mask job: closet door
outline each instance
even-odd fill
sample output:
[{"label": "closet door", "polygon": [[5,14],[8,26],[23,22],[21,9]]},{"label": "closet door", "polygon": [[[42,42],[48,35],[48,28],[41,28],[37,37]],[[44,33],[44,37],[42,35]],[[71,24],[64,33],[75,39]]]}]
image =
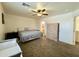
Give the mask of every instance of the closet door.
[{"label": "closet door", "polygon": [[55,41],[58,41],[58,34],[59,36],[58,31],[59,33],[58,29],[59,31],[58,27],[58,23],[50,23],[48,24],[47,25],[47,38]]}]

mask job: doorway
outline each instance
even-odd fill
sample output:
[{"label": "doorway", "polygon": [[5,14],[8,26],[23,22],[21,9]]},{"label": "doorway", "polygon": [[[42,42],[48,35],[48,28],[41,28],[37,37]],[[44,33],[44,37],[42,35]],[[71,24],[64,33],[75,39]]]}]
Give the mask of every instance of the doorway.
[{"label": "doorway", "polygon": [[75,34],[74,32],[75,36],[75,39],[74,39],[76,46],[78,44],[79,46],[79,16],[76,16],[75,18],[75,22],[74,20],[75,24],[74,28],[75,28],[74,30]]},{"label": "doorway", "polygon": [[59,23],[48,23],[47,26],[47,35],[46,35],[48,39],[54,40],[55,41],[59,41]]}]

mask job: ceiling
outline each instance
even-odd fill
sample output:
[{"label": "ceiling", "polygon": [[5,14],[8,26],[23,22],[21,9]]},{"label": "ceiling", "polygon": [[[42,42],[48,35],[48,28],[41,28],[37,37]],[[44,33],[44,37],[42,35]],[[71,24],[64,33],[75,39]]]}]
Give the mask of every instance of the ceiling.
[{"label": "ceiling", "polygon": [[[53,15],[54,16],[55,15],[62,14],[74,11],[75,10],[79,9],[79,2],[41,2],[40,1],[42,8],[46,8],[47,10],[48,16],[41,16],[43,17],[47,17]],[[40,18],[38,16],[34,15],[33,14],[33,13],[30,9],[29,7],[25,6],[22,5],[23,2],[4,2],[2,3],[4,10],[5,13],[17,15],[26,17],[35,18],[33,19],[38,18]],[[32,8],[36,9],[38,2],[25,2],[28,4],[32,6]]]}]

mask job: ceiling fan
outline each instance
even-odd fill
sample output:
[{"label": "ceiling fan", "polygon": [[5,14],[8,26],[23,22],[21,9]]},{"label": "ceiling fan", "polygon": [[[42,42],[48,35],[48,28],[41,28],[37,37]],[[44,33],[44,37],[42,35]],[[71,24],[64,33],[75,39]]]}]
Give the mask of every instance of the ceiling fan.
[{"label": "ceiling fan", "polygon": [[35,15],[39,16],[43,16],[43,15],[47,16],[49,14],[45,11],[48,11],[44,8],[39,8],[37,3],[37,9],[33,9],[31,5],[26,3],[22,3],[23,6],[27,6],[27,7],[31,8],[31,9],[34,14]]}]

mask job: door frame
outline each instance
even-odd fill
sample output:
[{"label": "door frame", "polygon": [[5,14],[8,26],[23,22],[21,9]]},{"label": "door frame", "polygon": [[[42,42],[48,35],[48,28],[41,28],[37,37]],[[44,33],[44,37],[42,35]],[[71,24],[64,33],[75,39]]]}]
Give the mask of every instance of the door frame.
[{"label": "door frame", "polygon": [[56,23],[58,24],[57,35],[57,41],[59,41],[59,37],[60,29],[60,23]]},{"label": "door frame", "polygon": [[75,16],[74,19],[73,30],[73,39],[74,37],[73,42],[75,46],[76,44],[76,18],[79,16]]}]

